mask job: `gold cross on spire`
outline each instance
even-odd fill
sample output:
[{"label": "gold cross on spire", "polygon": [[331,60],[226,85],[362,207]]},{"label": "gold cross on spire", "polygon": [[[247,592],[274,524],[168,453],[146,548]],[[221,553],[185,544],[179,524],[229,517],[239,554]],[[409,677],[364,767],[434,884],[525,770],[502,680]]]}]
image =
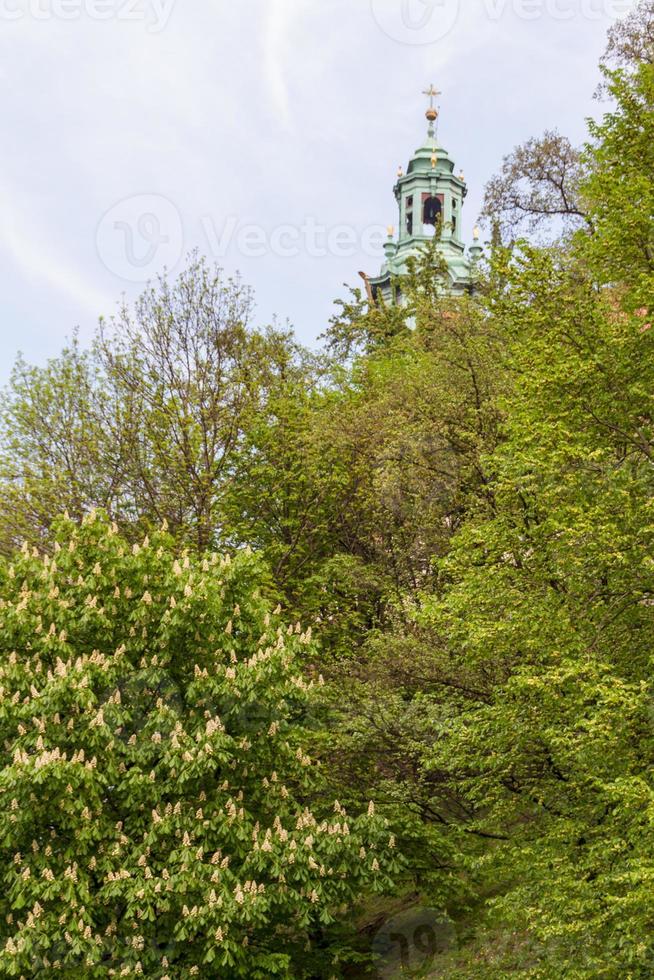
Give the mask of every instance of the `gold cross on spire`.
[{"label": "gold cross on spire", "polygon": [[423,94],[429,98],[429,106],[425,114],[429,124],[428,131],[428,136],[433,139],[435,138],[435,124],[439,115],[439,110],[436,109],[434,105],[434,98],[442,94],[439,90],[436,89],[432,83],[427,90],[423,90]]},{"label": "gold cross on spire", "polygon": [[429,109],[434,110],[434,98],[439,96],[443,93],[436,89],[432,83],[427,90],[423,90],[423,94],[428,97],[429,97],[430,101],[429,105]]}]

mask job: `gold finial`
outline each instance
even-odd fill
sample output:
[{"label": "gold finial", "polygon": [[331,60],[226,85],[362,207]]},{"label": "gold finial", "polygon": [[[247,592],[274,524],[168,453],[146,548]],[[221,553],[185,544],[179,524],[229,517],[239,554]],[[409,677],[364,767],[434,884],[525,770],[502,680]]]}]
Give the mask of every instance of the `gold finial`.
[{"label": "gold finial", "polygon": [[434,105],[434,99],[443,93],[435,88],[433,84],[431,84],[426,90],[423,90],[423,94],[429,98],[429,106],[426,112],[426,117],[432,125],[438,117],[438,111]]}]

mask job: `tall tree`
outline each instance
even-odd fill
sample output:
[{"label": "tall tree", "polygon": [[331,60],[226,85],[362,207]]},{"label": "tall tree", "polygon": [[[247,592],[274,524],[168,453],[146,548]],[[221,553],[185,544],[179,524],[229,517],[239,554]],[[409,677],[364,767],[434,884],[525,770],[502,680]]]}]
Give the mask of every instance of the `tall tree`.
[{"label": "tall tree", "polygon": [[0,409],[0,546],[7,550],[22,539],[43,540],[52,519],[66,509],[78,519],[93,506],[104,506],[128,533],[142,534],[145,528],[166,519],[172,532],[202,550],[214,541],[230,538],[221,509],[222,499],[234,475],[234,461],[245,431],[277,386],[312,373],[311,361],[287,332],[251,328],[252,294],[239,280],[225,280],[221,273],[195,256],[175,282],[164,277],[145,291],[132,310],[124,306],[109,323],[102,323],[92,350],[83,353],[75,342],[42,370],[18,361]]},{"label": "tall tree", "polygon": [[[440,277],[428,254],[423,257],[405,283],[410,305],[402,311],[405,328],[373,342],[346,367],[337,366],[310,390],[302,383],[281,388],[247,434],[225,507],[238,536],[264,551],[298,611],[317,618],[325,648],[345,650],[358,645],[369,631],[387,621],[390,608],[401,609],[405,593],[416,594],[432,580],[432,558],[445,552],[449,538],[462,519],[467,503],[485,480],[481,457],[497,437],[497,412],[491,405],[491,395],[499,383],[497,345],[478,302],[454,302],[440,295]],[[351,322],[351,336],[366,336],[370,328],[370,312]]]},{"label": "tall tree", "polygon": [[638,69],[641,64],[654,62],[654,3],[650,0],[640,0],[626,16],[618,20],[609,31],[607,47],[602,60],[602,65],[610,70],[621,69]]},{"label": "tall tree", "polygon": [[137,414],[135,440],[129,462],[127,490],[138,513],[160,520],[166,518],[172,531],[188,537],[200,551],[229,533],[221,517],[221,498],[234,475],[234,461],[245,429],[277,383],[298,371],[299,351],[288,333],[252,330],[249,325],[252,309],[251,291],[238,280],[224,281],[219,270],[211,268],[195,257],[173,284],[164,279],[141,296],[132,312],[125,307],[109,327],[102,330],[97,351],[110,383],[119,397],[132,400]]},{"label": "tall tree", "polygon": [[76,339],[43,368],[32,367],[19,357],[0,406],[0,549],[6,553],[23,540],[43,541],[54,517],[66,510],[79,520],[93,505],[113,509],[124,488],[133,439],[132,399],[117,399],[93,354],[81,350]]},{"label": "tall tree", "polygon": [[552,239],[586,224],[590,226],[590,219],[580,193],[584,171],[582,154],[567,138],[554,131],[546,131],[542,137],[530,139],[516,148],[504,158],[500,172],[489,181],[486,187],[481,215],[483,220],[498,229],[504,241],[510,243],[524,234]]},{"label": "tall tree", "polygon": [[505,287],[493,304],[494,317],[507,338],[509,375],[514,381],[505,397],[505,438],[493,455],[492,499],[464,524],[440,570],[445,593],[427,604],[426,622],[450,651],[452,675],[469,679],[447,706],[447,723],[422,758],[426,772],[454,774],[452,784],[474,814],[470,829],[499,839],[476,868],[485,869],[500,895],[494,905],[513,927],[527,930],[540,941],[537,975],[583,977],[652,975],[651,830],[647,816],[654,799],[651,770],[654,749],[650,644],[654,582],[649,554],[652,548],[652,358],[650,352],[654,283],[648,246],[653,233],[651,145],[654,141],[653,66],[647,63],[634,72],[608,76],[617,107],[592,129],[593,139],[585,154],[590,176],[582,189],[596,233],[579,232],[570,244],[554,251],[525,246],[502,269]]}]

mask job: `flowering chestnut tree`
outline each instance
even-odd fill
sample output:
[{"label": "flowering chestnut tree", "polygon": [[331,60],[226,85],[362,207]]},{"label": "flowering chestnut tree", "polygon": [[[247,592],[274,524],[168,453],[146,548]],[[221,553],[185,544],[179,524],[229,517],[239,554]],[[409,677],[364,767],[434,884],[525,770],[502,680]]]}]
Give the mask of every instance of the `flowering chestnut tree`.
[{"label": "flowering chestnut tree", "polygon": [[130,546],[102,516],[90,515],[81,526],[62,518],[46,555],[27,548],[0,567],[0,857],[2,866],[0,976],[265,978],[340,975],[329,933],[362,895],[386,889],[397,866],[392,837],[371,803],[367,813],[350,816],[338,802],[311,806],[321,795],[320,767],[309,757],[304,723],[314,686],[299,669],[313,649],[310,630],[284,624],[268,600],[266,570],[249,551],[230,557],[180,555],[165,531]]}]

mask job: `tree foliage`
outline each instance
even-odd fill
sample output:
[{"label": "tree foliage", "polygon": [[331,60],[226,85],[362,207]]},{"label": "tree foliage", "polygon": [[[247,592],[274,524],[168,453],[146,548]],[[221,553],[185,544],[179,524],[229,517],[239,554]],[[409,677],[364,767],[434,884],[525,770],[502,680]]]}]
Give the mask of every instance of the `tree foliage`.
[{"label": "tree foliage", "polygon": [[52,558],[27,547],[0,568],[2,616],[0,816],[3,876],[1,968],[4,976],[36,975],[43,970],[67,976],[314,976],[324,956],[327,971],[335,954],[325,941],[331,927],[367,890],[380,890],[397,864],[384,820],[373,812],[349,816],[339,803],[319,802],[320,771],[308,754],[302,727],[315,681],[304,679],[300,666],[313,651],[310,631],[284,624],[265,596],[270,584],[254,555],[189,557],[164,532],[131,546],[102,519],[90,514],[80,526],[64,520],[57,527]]},{"label": "tree foliage", "polygon": [[611,70],[619,69],[638,70],[640,65],[654,63],[654,4],[649,0],[640,0],[625,17],[618,20],[609,31],[607,47],[601,62],[602,66]]},{"label": "tree foliage", "polygon": [[447,735],[425,755],[425,764],[439,773],[448,765],[475,815],[474,829],[505,839],[484,856],[481,864],[502,890],[495,909],[516,928],[528,930],[540,943],[535,976],[651,976],[651,838],[646,815],[652,806],[651,764],[653,745],[650,635],[652,627],[651,525],[652,471],[650,319],[654,298],[648,243],[652,234],[650,153],[654,130],[651,66],[643,66],[631,79],[619,72],[609,79],[617,105],[592,131],[595,140],[586,151],[591,174],[584,188],[595,233],[581,232],[565,251],[524,247],[503,270],[507,287],[493,308],[507,335],[509,371],[517,379],[505,395],[505,437],[494,453],[493,503],[466,522],[441,566],[443,595],[433,598],[422,615],[455,655],[455,670],[475,678],[451,717]]},{"label": "tree foliage", "polygon": [[555,131],[546,131],[541,138],[532,138],[516,148],[504,158],[500,172],[487,183],[481,214],[483,220],[499,230],[504,241],[509,243],[525,233],[553,237],[590,221],[579,190],[583,177],[583,163],[581,154],[566,137]]},{"label": "tree foliage", "polygon": [[187,269],[172,283],[165,276],[145,291],[132,310],[124,306],[109,323],[102,323],[92,351],[82,353],[75,343],[41,370],[18,361],[0,414],[0,496],[3,517],[0,526],[0,545],[7,551],[24,539],[37,541],[45,536],[53,517],[65,509],[79,520],[92,506],[104,506],[125,532],[140,534],[166,520],[172,532],[201,551],[210,546],[229,543],[221,521],[222,497],[233,476],[234,458],[249,422],[278,385],[312,372],[309,358],[287,333],[271,330],[256,331],[249,326],[252,304],[251,292],[238,280],[229,280],[194,255]]}]

